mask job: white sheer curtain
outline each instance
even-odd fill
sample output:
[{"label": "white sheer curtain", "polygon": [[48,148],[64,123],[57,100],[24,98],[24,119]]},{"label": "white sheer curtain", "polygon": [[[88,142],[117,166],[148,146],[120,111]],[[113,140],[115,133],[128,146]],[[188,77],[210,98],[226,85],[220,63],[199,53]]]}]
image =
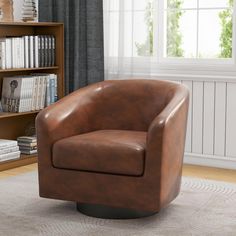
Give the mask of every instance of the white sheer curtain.
[{"label": "white sheer curtain", "polygon": [[155,48],[153,48],[153,42],[156,38],[152,28],[155,27],[155,22],[153,22],[154,16],[156,11],[153,9],[157,9],[153,5],[154,0],[103,0],[104,12],[104,31],[105,53],[105,79],[122,78],[143,75],[150,75],[153,69],[152,62],[155,58]]}]

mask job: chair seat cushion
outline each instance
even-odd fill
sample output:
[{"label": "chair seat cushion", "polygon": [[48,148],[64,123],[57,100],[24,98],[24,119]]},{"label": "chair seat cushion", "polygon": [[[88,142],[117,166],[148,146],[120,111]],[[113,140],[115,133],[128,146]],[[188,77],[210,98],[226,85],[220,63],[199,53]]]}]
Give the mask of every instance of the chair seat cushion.
[{"label": "chair seat cushion", "polygon": [[146,132],[113,130],[100,130],[63,139],[56,142],[53,146],[53,163],[54,167],[81,171],[87,171],[103,173],[138,176],[143,175],[146,144]]}]

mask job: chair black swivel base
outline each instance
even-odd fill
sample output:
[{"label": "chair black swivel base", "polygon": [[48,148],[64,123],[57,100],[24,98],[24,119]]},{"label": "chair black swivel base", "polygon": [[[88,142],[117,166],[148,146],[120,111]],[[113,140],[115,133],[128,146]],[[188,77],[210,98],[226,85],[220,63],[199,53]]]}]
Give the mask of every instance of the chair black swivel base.
[{"label": "chair black swivel base", "polygon": [[152,212],[138,211],[130,209],[120,208],[104,206],[105,205],[91,204],[81,203],[77,203],[77,210],[83,214],[88,216],[105,219],[132,219],[146,217],[151,216],[157,213],[158,212]]}]

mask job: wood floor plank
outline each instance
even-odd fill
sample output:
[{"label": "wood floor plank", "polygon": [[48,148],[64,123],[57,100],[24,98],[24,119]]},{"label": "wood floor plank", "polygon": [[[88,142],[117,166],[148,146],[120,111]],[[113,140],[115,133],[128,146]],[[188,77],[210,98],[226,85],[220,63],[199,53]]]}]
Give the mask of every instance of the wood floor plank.
[{"label": "wood floor plank", "polygon": [[236,170],[232,170],[217,168],[205,167],[201,166],[189,165],[184,165],[183,171],[183,175],[186,176],[202,178],[207,179],[216,180],[220,181],[236,183]]}]

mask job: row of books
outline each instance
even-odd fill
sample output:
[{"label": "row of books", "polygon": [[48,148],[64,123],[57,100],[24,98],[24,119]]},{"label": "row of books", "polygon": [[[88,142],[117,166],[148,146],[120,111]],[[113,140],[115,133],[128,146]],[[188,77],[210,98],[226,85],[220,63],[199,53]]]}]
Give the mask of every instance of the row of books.
[{"label": "row of books", "polygon": [[2,93],[2,97],[1,101],[2,107],[3,112],[24,112],[35,111],[40,110],[48,106],[57,101],[57,74],[34,74],[26,76],[3,77]]},{"label": "row of books", "polygon": [[46,67],[55,66],[55,37],[52,35],[26,35],[28,36],[16,37],[12,37],[0,38],[0,69],[26,68],[31,68]]},{"label": "row of books", "polygon": [[0,139],[0,162],[8,161],[10,160],[19,159],[20,157],[20,152],[18,144],[17,146],[17,141],[13,140]]},{"label": "row of books", "polygon": [[34,154],[38,153],[37,152],[37,140],[36,136],[20,136],[22,137],[18,137],[17,140],[20,152],[23,154],[29,155]]}]

